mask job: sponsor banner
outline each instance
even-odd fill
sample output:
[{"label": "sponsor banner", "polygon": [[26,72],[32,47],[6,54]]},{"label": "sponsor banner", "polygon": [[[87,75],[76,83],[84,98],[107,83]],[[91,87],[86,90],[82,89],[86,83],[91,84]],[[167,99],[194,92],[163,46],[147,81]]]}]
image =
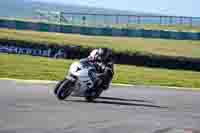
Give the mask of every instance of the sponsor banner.
[{"label": "sponsor banner", "polygon": [[63,49],[60,49],[56,50],[52,48],[45,49],[35,48],[26,48],[18,46],[17,46],[1,45],[0,43],[0,52],[3,53],[21,54],[27,55],[38,56],[46,57],[59,58],[63,58],[67,55],[66,54]]}]

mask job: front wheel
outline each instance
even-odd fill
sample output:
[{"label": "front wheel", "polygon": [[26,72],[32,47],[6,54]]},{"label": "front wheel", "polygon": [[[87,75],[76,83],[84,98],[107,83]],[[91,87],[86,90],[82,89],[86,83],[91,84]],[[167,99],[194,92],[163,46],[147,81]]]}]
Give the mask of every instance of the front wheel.
[{"label": "front wheel", "polygon": [[54,89],[54,94],[57,95],[58,90],[60,86],[66,79],[62,79],[64,80],[59,81],[56,85]]},{"label": "front wheel", "polygon": [[73,82],[67,79],[65,79],[61,84],[58,89],[57,91],[57,95],[56,93],[58,99],[60,100],[64,100],[65,99],[69,96],[70,96],[71,92],[72,93],[74,86]]}]

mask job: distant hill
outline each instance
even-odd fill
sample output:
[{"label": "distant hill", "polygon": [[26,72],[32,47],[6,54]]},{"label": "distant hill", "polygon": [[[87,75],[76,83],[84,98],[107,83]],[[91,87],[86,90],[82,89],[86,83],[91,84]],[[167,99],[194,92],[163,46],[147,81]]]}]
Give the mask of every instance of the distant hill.
[{"label": "distant hill", "polygon": [[158,14],[144,13],[140,12],[124,11],[110,9],[98,8],[84,6],[70,5],[64,5],[51,3],[47,3],[37,2],[29,0],[0,0],[0,17],[12,17],[27,18],[31,18],[35,15],[35,11],[38,9],[43,10],[56,11],[75,12],[87,13],[106,14],[127,14],[144,15],[156,15]]}]

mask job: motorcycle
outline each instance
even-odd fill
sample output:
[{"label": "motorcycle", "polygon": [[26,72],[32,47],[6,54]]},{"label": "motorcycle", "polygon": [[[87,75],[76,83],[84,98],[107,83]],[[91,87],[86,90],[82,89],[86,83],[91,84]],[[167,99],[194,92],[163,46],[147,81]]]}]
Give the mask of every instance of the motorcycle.
[{"label": "motorcycle", "polygon": [[[90,76],[88,75],[93,74],[94,77],[96,74],[96,68],[92,65],[87,66],[83,66],[80,62],[76,62],[72,63],[69,69],[69,71],[64,80],[60,81],[56,86],[54,90],[55,95],[56,95],[59,100],[63,100],[70,96],[70,95],[77,96],[83,96],[88,101],[92,101],[100,96],[104,89],[100,87],[102,86],[100,85],[98,85],[98,88],[93,88],[94,84],[94,83],[90,77]],[[101,81],[98,81],[98,84],[102,84],[101,83]],[[89,90],[92,89],[91,91]]]}]

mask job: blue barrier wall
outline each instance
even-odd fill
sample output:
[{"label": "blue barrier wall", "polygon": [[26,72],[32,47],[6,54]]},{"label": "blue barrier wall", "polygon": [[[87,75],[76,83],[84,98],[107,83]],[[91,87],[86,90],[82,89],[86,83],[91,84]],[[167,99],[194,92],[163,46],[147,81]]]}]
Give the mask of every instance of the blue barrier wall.
[{"label": "blue barrier wall", "polygon": [[185,32],[157,30],[153,30],[135,29],[121,29],[105,27],[103,28],[90,27],[66,25],[53,24],[41,23],[31,22],[14,20],[10,20],[0,19],[0,27],[3,28],[7,28],[23,30],[31,30],[49,32],[53,32],[70,33],[88,35],[92,35],[111,36],[121,36],[134,37],[153,38],[173,39],[182,40],[200,40],[200,33],[198,32]]}]

